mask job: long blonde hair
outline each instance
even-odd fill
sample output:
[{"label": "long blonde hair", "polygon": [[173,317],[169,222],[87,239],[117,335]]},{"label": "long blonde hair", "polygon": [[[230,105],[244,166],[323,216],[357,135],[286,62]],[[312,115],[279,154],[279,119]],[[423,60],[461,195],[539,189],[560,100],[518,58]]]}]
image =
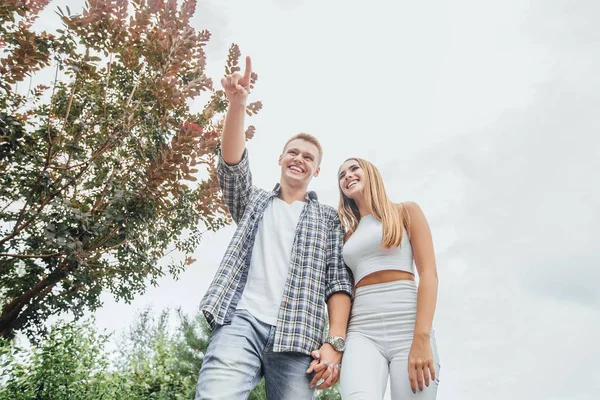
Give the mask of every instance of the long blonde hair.
[{"label": "long blonde hair", "polygon": [[[383,231],[382,248],[388,248],[399,246],[402,240],[404,226],[410,237],[410,219],[407,211],[403,204],[393,204],[387,196],[381,175],[376,167],[371,163],[363,159],[357,158],[349,158],[345,162],[352,160],[356,161],[363,171],[365,180],[363,188],[363,195],[366,202],[366,206],[367,210],[373,217],[382,222]],[[340,193],[340,200],[338,208],[338,212],[339,218],[346,231],[344,241],[347,241],[357,228],[361,217],[355,201],[345,196],[338,181],[338,186]]]}]

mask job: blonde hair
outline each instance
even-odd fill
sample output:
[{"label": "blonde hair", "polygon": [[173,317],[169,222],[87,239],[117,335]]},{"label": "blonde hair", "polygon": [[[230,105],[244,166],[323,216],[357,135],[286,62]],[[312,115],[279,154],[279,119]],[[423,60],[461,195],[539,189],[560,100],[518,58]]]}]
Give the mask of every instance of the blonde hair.
[{"label": "blonde hair", "polygon": [[284,153],[286,149],[290,142],[291,142],[297,139],[300,139],[311,143],[317,147],[319,155],[319,160],[318,164],[320,164],[321,159],[322,161],[323,151],[321,145],[317,138],[307,133],[299,133],[290,138],[285,144],[283,150]]},{"label": "blonde hair", "polygon": [[[345,161],[355,160],[362,169],[364,173],[364,180],[363,193],[367,210],[373,217],[382,222],[383,228],[382,248],[388,248],[395,247],[401,244],[403,233],[403,227],[406,229],[410,238],[410,218],[408,212],[403,204],[395,204],[391,202],[386,193],[381,175],[376,167],[371,163],[363,159],[357,158],[350,158]],[[339,218],[346,231],[344,241],[347,241],[357,228],[361,217],[355,201],[345,196],[338,181],[338,186],[340,193],[340,200],[338,208],[338,212]]]}]

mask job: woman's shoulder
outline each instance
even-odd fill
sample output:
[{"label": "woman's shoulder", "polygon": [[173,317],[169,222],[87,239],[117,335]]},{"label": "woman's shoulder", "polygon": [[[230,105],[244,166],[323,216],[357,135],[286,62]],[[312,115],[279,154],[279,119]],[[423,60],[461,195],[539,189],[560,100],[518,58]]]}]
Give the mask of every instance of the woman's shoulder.
[{"label": "woman's shoulder", "polygon": [[424,226],[428,225],[426,217],[422,209],[416,202],[412,201],[407,201],[402,203],[397,203],[398,206],[401,207],[401,213],[406,225],[408,226],[409,231],[411,231],[415,228],[419,229]]},{"label": "woman's shoulder", "polygon": [[413,228],[416,226],[420,226],[425,219],[424,214],[420,206],[416,202],[412,201],[407,201],[395,204],[399,210],[400,217],[406,230],[407,230],[410,236],[412,236]]},{"label": "woman's shoulder", "polygon": [[403,202],[394,204],[399,207],[400,209],[404,209],[409,213],[422,211],[420,207],[416,202],[412,201],[407,201]]}]

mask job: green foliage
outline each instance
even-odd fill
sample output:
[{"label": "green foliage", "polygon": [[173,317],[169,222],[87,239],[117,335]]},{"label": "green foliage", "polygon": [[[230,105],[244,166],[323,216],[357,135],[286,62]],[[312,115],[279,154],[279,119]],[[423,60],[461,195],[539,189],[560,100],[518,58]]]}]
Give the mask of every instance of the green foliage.
[{"label": "green foliage", "polygon": [[59,399],[86,399],[113,398],[118,388],[108,372],[109,363],[103,351],[109,336],[97,334],[89,323],[75,324],[58,323],[53,326],[46,340],[32,348],[19,348],[15,343],[11,344],[4,340],[0,345],[0,374],[3,384],[0,388],[0,400]]},{"label": "green foliage", "polygon": [[137,319],[131,327],[129,332],[120,342],[120,353],[118,369],[119,373],[127,382],[130,390],[138,399],[193,399],[198,372],[194,370],[195,357],[181,357],[185,354],[189,355],[195,352],[187,347],[184,337],[180,331],[171,332],[169,313],[165,310],[157,317],[153,316],[148,308],[140,313]]},{"label": "green foliage", "polygon": [[[210,329],[201,315],[189,317],[179,311],[174,322],[170,312],[164,311],[157,316],[148,309],[141,311],[128,331],[118,340],[118,352],[108,353],[109,336],[97,333],[93,327],[93,320],[67,323],[60,322],[53,325],[45,339],[33,346],[21,347],[14,341],[0,340],[0,400],[61,399],[95,400],[99,399],[132,400],[166,400],[193,399],[198,375],[209,341]],[[317,392],[317,400],[340,400],[339,391],[335,388]],[[250,395],[249,400],[266,400],[264,378]]]},{"label": "green foliage", "polygon": [[339,391],[339,383],[330,388],[323,390],[318,391],[316,396],[317,400],[341,400],[341,395]]},{"label": "green foliage", "polygon": [[[57,9],[65,27],[52,33],[32,31],[32,23],[48,1],[26,0],[0,4],[0,213],[0,337],[10,338],[21,329],[32,337],[44,331],[44,320],[67,310],[77,317],[100,306],[99,294],[109,290],[118,300],[130,301],[167,272],[175,277],[194,260],[190,256],[201,239],[201,230],[217,230],[228,221],[214,172],[223,114],[228,102],[222,91],[212,92],[212,82],[204,73],[206,60],[204,48],[211,35],[206,31],[197,31],[189,25],[197,2],[89,0],[79,15]],[[36,86],[23,96],[15,89],[18,82],[27,87],[27,78],[47,67],[53,71],[54,83]],[[188,101],[204,92],[211,92],[203,111],[191,112]],[[235,44],[230,49],[227,69],[236,68],[240,51]],[[162,259],[175,250],[184,261],[165,264]],[[249,115],[260,110],[260,102],[249,106]]]}]

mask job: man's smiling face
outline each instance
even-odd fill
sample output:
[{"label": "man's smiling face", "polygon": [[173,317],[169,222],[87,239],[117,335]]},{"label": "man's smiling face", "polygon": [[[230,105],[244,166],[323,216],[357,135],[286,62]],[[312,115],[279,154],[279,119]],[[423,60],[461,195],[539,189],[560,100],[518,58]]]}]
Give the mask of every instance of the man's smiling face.
[{"label": "man's smiling face", "polygon": [[282,168],[281,173],[281,179],[286,182],[291,186],[297,186],[300,184],[307,187],[312,177],[318,175],[320,169],[319,165],[320,161],[319,155],[319,151],[316,145],[308,141],[301,139],[295,139],[288,143],[279,159],[279,164]]}]

